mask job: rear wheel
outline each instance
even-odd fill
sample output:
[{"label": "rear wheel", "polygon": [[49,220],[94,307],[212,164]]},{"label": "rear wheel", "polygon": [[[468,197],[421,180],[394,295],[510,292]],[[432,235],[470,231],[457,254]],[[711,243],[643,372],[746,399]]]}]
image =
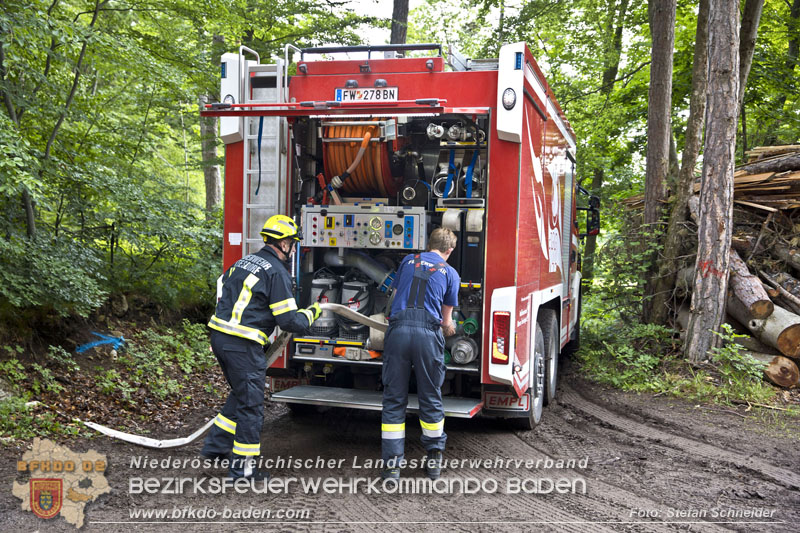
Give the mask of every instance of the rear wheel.
[{"label": "rear wheel", "polygon": [[542,416],[545,392],[545,348],[543,336],[540,325],[537,322],[536,326],[534,346],[532,353],[531,369],[534,378],[533,387],[528,390],[530,397],[530,405],[527,417],[514,419],[516,425],[522,429],[531,430],[540,423]]},{"label": "rear wheel", "polygon": [[545,359],[544,357],[546,381],[544,400],[544,404],[547,405],[554,401],[556,394],[558,374],[558,363],[560,348],[560,341],[557,318],[555,312],[550,309],[545,309],[540,312],[540,316],[539,320],[543,336]]}]

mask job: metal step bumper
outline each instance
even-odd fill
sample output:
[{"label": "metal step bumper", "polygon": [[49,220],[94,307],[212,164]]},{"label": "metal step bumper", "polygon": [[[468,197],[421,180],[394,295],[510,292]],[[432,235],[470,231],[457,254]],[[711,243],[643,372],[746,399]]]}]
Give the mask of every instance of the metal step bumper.
[{"label": "metal step bumper", "polygon": [[[307,404],[334,407],[341,407],[380,411],[382,407],[382,392],[374,391],[306,385],[300,385],[272,394],[271,399],[278,402]],[[471,418],[477,415],[483,407],[483,401],[479,399],[460,397],[443,397],[443,405],[446,417]],[[420,410],[417,395],[410,393],[407,411],[416,413]]]}]

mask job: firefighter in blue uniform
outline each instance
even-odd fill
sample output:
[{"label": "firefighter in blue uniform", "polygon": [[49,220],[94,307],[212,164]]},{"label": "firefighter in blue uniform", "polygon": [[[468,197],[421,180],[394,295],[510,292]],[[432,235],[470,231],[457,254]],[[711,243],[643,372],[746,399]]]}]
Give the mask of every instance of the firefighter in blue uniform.
[{"label": "firefighter in blue uniform", "polygon": [[212,330],[211,345],[231,390],[206,439],[201,454],[207,458],[231,458],[230,477],[263,479],[269,475],[254,468],[255,459],[260,453],[260,436],[263,420],[266,364],[265,349],[269,343],[268,338],[277,324],[282,330],[303,334],[322,312],[316,303],[307,309],[298,309],[292,290],[291,278],[285,264],[291,256],[295,244],[302,236],[295,222],[285,215],[274,215],[267,220],[261,232],[265,245],[261,250],[237,261],[223,276],[222,294],[208,325]]},{"label": "firefighter in blue uniform", "polygon": [[444,337],[455,334],[455,326],[452,320],[452,309],[458,305],[459,275],[446,261],[456,244],[456,235],[448,229],[438,228],[431,233],[427,252],[409,255],[402,262],[393,283],[395,293],[384,344],[382,379],[383,386],[382,437],[382,457],[385,469],[381,472],[384,479],[398,479],[404,455],[405,423],[410,373],[413,365],[416,380],[419,404],[419,416],[422,432],[421,441],[427,452],[426,471],[431,480],[440,477],[442,455],[446,440],[441,390],[445,374],[444,351]]}]

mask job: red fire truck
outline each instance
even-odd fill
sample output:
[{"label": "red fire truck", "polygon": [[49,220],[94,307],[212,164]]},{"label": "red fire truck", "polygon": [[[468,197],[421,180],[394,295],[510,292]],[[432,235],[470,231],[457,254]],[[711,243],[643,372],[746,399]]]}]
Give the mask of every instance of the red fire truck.
[{"label": "red fire truck", "polygon": [[[257,53],[245,47],[222,57],[221,100],[202,114],[220,117],[220,135],[225,144],[224,268],[263,246],[259,232],[266,218],[279,212],[295,218],[305,235],[292,264],[299,306],[315,301],[339,303],[380,320],[389,307],[393,274],[404,255],[424,249],[433,228],[445,225],[458,235],[458,246],[448,261],[461,275],[457,334],[446,341],[447,375],[442,389],[447,417],[494,416],[519,419],[528,428],[540,422],[543,406],[555,398],[559,355],[570,341],[578,342],[580,304],[578,209],[587,210],[587,232],[597,232],[599,223],[596,197],[585,208],[576,207],[575,136],[526,44],[503,45],[497,60],[469,60],[452,53],[443,57],[441,45],[394,45],[306,48],[286,47],[284,56],[263,64]],[[269,371],[271,398],[298,410],[310,404],[380,410],[382,335],[356,322],[325,312],[306,335],[295,337]],[[329,59],[342,54],[359,54],[359,59]],[[410,396],[409,411],[417,409],[416,397]]]}]

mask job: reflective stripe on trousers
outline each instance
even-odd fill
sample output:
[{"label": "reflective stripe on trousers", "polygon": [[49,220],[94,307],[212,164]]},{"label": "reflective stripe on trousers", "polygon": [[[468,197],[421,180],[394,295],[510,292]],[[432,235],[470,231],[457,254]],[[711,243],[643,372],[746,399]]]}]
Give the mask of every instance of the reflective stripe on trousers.
[{"label": "reflective stripe on trousers", "polygon": [[429,313],[422,309],[405,309],[391,322],[386,335],[382,375],[383,387],[382,436],[382,457],[385,462],[404,459],[405,422],[411,366],[414,366],[420,410],[419,414],[422,430],[421,441],[426,450],[444,449],[446,441],[444,430],[444,411],[441,398],[441,387],[445,375],[444,354],[444,338],[440,328],[434,327]]}]

